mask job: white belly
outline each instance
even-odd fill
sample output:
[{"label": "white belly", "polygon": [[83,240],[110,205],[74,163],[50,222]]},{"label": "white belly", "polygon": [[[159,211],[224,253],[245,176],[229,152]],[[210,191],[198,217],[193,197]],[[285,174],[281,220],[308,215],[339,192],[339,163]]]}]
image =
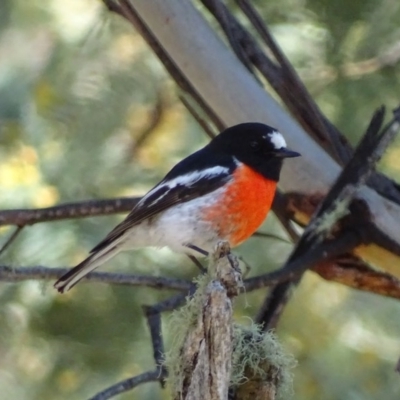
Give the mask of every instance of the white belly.
[{"label": "white belly", "polygon": [[133,248],[153,246],[160,248],[167,247],[176,252],[191,254],[199,256],[198,252],[185,247],[185,244],[191,244],[200,248],[210,253],[220,238],[214,230],[210,221],[201,221],[199,218],[199,211],[203,207],[208,206],[225,190],[221,188],[207,195],[201,197],[175,206],[148,220],[144,221],[124,234],[121,241],[125,250]]}]

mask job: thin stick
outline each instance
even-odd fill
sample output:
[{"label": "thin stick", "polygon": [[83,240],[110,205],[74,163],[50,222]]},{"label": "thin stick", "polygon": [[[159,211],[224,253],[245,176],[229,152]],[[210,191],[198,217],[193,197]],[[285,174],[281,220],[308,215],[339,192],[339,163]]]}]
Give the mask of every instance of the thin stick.
[{"label": "thin stick", "polygon": [[93,396],[88,400],[106,400],[111,398],[119,394],[129,391],[143,383],[159,381],[164,379],[162,368],[158,368],[152,371],[148,371],[136,376],[119,382],[109,387]]},{"label": "thin stick", "polygon": [[[163,369],[163,376],[167,377],[167,371],[164,365],[164,360],[165,356],[164,345],[162,336],[162,332],[161,313],[157,309],[152,306],[148,306],[144,305],[142,308],[147,320],[150,332],[152,345],[153,349],[153,356],[156,366]],[[160,380],[160,384],[162,388],[165,386],[165,379]]]},{"label": "thin stick", "polygon": [[216,134],[208,122],[203,118],[202,118],[197,110],[184,96],[180,95],[179,97],[181,101],[190,113],[195,119],[198,123],[203,129],[209,138],[212,139],[216,136]]},{"label": "thin stick", "polygon": [[0,249],[0,256],[6,250],[17,237],[21,232],[23,228],[22,226],[17,226],[17,227],[11,235]]},{"label": "thin stick", "polygon": [[348,233],[345,233],[336,239],[325,242],[300,256],[294,259],[290,259],[281,269],[251,278],[246,279],[244,283],[246,291],[250,291],[267,286],[274,286],[283,282],[295,279],[305,271],[320,262],[329,260],[334,258],[337,256],[350,251],[362,242],[361,236],[353,232]]},{"label": "thin stick", "polygon": [[[127,286],[145,286],[160,290],[165,289],[172,289],[186,292],[190,289],[192,285],[190,281],[175,278],[171,278],[141,275],[100,272],[91,272],[81,282],[99,282]],[[0,266],[0,281],[5,282],[18,282],[26,280],[49,280],[56,279],[68,272],[70,268],[52,268],[40,266],[30,267],[22,267],[12,268],[8,266]]]}]

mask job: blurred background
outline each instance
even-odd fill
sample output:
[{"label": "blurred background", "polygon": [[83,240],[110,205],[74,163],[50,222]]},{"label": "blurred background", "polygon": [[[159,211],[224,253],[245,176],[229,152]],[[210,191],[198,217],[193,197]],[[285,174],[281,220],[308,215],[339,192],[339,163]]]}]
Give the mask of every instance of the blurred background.
[{"label": "blurred background", "polygon": [[[179,160],[207,142],[207,137],[180,103],[177,91],[160,64],[137,33],[121,18],[110,14],[99,0],[0,0],[0,209],[44,207],[71,201],[142,194],[153,185]],[[118,287],[98,283],[82,284],[64,296],[57,295],[51,283],[29,281],[16,284],[0,283],[0,399],[39,400],[85,399],[109,385],[153,367],[148,330],[140,306],[154,303],[172,294],[151,289]],[[284,50],[324,112],[348,137],[353,144],[357,143],[375,109],[384,104],[393,109],[400,102],[400,3],[396,0],[337,0],[270,0],[255,2]],[[394,300],[356,291],[326,281],[308,272],[282,318],[278,333],[283,345],[300,362],[294,373],[294,400],[364,399],[399,399],[400,377],[394,370],[400,351],[400,303]],[[19,266],[69,266],[78,262],[123,216],[110,216],[40,224],[27,228],[0,258],[0,265]],[[164,250],[145,249],[119,255],[103,269],[192,279],[197,272],[187,259]],[[237,250],[252,266],[252,275],[278,267],[291,250],[289,242],[254,237]],[[237,302],[235,313],[239,323],[249,324],[265,294],[264,290],[242,296]],[[400,139],[396,140],[380,165],[381,170],[400,182]],[[149,383],[118,398],[125,399],[168,399],[168,391],[161,391],[157,383]],[[261,230],[285,237],[274,217],[270,216]],[[0,244],[11,234],[12,228],[0,228]],[[168,318],[163,319],[165,338],[168,344]]]}]

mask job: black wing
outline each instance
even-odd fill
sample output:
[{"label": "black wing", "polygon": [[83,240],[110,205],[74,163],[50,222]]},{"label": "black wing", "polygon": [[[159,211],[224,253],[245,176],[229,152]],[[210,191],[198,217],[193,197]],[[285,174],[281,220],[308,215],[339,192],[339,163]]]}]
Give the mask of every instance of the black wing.
[{"label": "black wing", "polygon": [[[203,168],[196,162],[196,158],[202,160],[202,155],[203,149],[182,161],[173,168],[160,183],[147,193],[133,209],[126,218],[109,233],[105,239],[92,249],[91,254],[103,249],[106,247],[132,227],[153,216],[177,204],[189,201],[196,198],[207,194],[219,188],[229,181],[231,173],[235,166],[233,160],[228,164],[226,159],[218,165],[211,166],[206,159],[203,163]],[[183,168],[186,165],[192,168]],[[187,174],[181,175],[184,170]]]}]

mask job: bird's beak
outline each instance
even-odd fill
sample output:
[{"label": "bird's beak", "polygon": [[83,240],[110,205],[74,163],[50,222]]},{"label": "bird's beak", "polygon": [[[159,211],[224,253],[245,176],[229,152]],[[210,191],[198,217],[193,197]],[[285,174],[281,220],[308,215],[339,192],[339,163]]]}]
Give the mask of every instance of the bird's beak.
[{"label": "bird's beak", "polygon": [[290,150],[284,147],[283,147],[280,149],[276,150],[274,154],[276,156],[274,157],[285,158],[290,158],[297,157],[301,156],[301,154],[297,152]]}]

